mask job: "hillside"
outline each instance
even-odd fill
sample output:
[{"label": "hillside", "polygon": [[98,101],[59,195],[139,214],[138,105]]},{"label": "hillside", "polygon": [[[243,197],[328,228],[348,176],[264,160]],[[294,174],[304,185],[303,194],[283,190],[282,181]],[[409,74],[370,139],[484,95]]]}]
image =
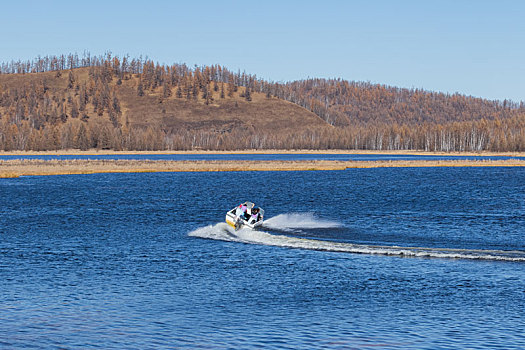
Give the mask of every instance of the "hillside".
[{"label": "hillside", "polygon": [[525,151],[525,105],[506,101],[491,101],[457,94],[453,95],[340,80],[311,79],[286,83],[268,82],[246,73],[234,73],[221,66],[188,67],[183,65],[162,66],[149,61],[107,56],[99,57],[55,56],[27,62],[15,62],[0,65],[0,149],[43,150],[73,148],[98,148],[123,150],[194,149],[253,149],[298,148],[321,149],[333,148],[352,149],[420,149],[430,151]]},{"label": "hillside", "polygon": [[293,103],[257,92],[250,93],[249,102],[244,95],[247,88],[235,86],[229,94],[220,92],[230,89],[229,84],[223,84],[215,91],[212,83],[205,98],[201,91],[185,93],[185,97],[177,97],[177,88],[152,87],[145,89],[142,96],[138,96],[138,85],[143,84],[141,74],[128,74],[121,79],[115,77],[103,78],[103,69],[96,67],[59,71],[23,74],[0,74],[0,113],[3,123],[3,149],[12,149],[99,148],[134,149],[161,149],[168,148],[185,149],[197,147],[223,149],[261,147],[261,140],[269,144],[278,139],[289,139],[289,135],[306,133],[310,130],[320,131],[333,128],[315,114]]}]

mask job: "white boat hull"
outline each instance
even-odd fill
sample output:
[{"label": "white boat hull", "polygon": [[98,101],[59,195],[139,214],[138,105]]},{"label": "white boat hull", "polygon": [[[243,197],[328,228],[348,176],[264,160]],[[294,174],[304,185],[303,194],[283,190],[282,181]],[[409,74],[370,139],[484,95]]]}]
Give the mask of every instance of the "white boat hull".
[{"label": "white boat hull", "polygon": [[256,222],[251,222],[247,221],[242,218],[237,218],[234,213],[233,214],[230,210],[226,215],[225,220],[226,218],[226,223],[232,227],[236,230],[240,229],[241,228],[248,228],[253,229],[262,225],[263,221],[262,219]]}]

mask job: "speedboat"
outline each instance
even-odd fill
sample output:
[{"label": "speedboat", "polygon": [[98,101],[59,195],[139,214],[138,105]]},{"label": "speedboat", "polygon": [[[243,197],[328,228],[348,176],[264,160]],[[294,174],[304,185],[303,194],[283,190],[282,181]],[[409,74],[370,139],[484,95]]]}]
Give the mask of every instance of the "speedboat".
[{"label": "speedboat", "polygon": [[262,225],[264,216],[264,209],[257,207],[256,208],[254,203],[248,201],[243,203],[242,203],[230,210],[226,214],[226,223],[233,227],[236,230],[246,227],[252,229]]}]

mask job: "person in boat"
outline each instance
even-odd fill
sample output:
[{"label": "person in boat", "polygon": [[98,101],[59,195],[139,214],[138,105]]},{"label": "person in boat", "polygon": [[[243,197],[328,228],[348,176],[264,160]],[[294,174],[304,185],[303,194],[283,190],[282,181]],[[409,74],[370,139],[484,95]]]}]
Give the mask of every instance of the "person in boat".
[{"label": "person in boat", "polygon": [[250,221],[249,219],[250,224],[253,224],[260,220],[260,213],[259,208],[253,208],[251,211]]},{"label": "person in boat", "polygon": [[235,217],[236,216],[238,220],[239,218],[246,219],[247,213],[247,206],[243,203],[241,203],[237,208],[235,213]]},{"label": "person in boat", "polygon": [[252,213],[252,209],[248,207],[247,207],[244,213],[244,216],[242,218],[246,221],[248,221],[250,218]]}]

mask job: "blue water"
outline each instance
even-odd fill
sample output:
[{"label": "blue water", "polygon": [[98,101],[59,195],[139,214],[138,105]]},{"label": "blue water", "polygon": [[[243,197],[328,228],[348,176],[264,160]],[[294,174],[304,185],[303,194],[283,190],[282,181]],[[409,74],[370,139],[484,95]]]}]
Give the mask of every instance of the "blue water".
[{"label": "blue water", "polygon": [[[283,172],[110,174],[34,177],[0,180],[0,348],[93,348],[112,349],[207,348],[343,349],[350,348],[413,349],[460,348],[485,349],[525,349],[525,168],[383,168],[339,171]],[[233,231],[223,224],[225,210],[248,198],[266,210],[265,226],[259,231]]]},{"label": "blue water", "polygon": [[0,155],[0,160],[24,159],[59,160],[84,159],[107,160],[166,160],[179,161],[218,160],[256,160],[260,161],[279,160],[285,161],[316,160],[353,161],[374,161],[405,160],[495,160],[518,159],[525,160],[525,157],[497,156],[460,156],[426,155],[398,155],[376,154],[119,154],[115,155],[99,154],[94,154],[90,155]]}]

